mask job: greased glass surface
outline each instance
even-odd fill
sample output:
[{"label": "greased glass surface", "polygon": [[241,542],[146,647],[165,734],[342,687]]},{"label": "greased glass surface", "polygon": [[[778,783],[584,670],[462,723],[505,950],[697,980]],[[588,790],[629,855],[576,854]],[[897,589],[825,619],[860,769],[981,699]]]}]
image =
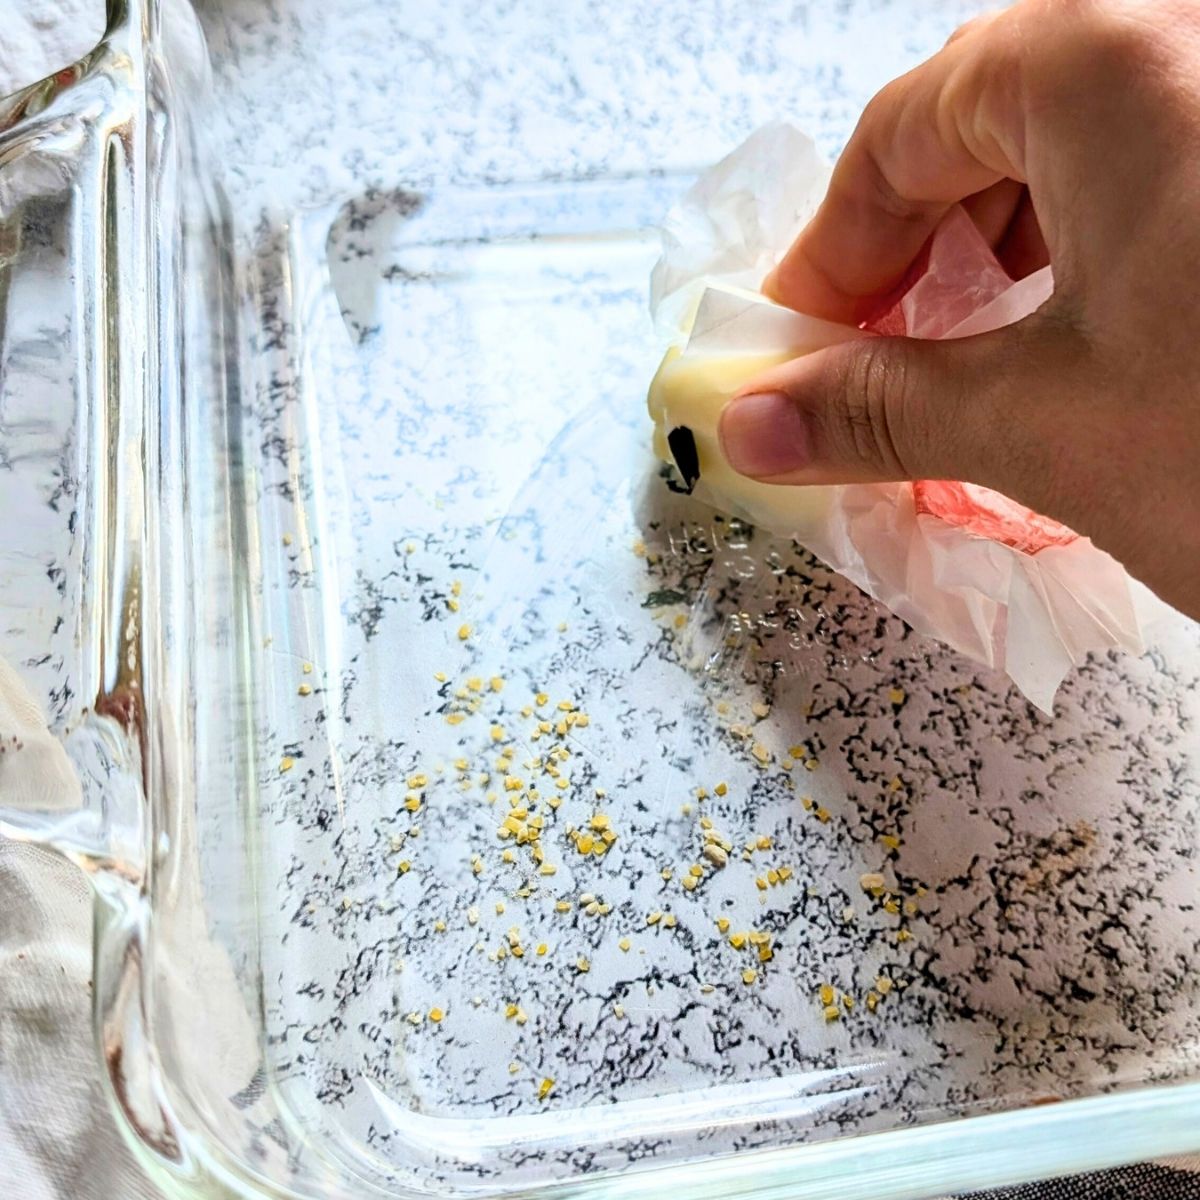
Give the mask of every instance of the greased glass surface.
[{"label": "greased glass surface", "polygon": [[[1066,681],[1054,719],[1041,718],[993,676],[917,637],[802,552],[670,493],[649,453],[644,390],[660,354],[644,307],[657,221],[693,173],[767,118],[793,114],[834,151],[873,88],[935,47],[972,6],[867,4],[746,12],[627,4],[559,11],[296,2],[202,6],[216,78],[200,115],[229,200],[201,219],[168,190],[186,254],[166,293],[181,297],[181,395],[164,395],[148,477],[157,538],[145,577],[163,609],[162,675],[146,720],[165,747],[162,783],[151,773],[149,860],[136,892],[103,874],[109,930],[100,939],[104,1037],[122,1108],[179,1194],[455,1195],[585,1183],[653,1168],[706,1163],[687,1194],[919,1195],[971,1181],[955,1119],[1194,1078],[1200,999],[1193,979],[1199,638],[1180,620],[1147,657],[1097,659]],[[1060,1168],[1102,1162],[1107,1138],[1091,1148],[1048,1107],[1020,1145]],[[788,1162],[736,1154],[901,1130],[890,1150]],[[967,1158],[1011,1171],[997,1140],[980,1131]],[[109,487],[132,482],[106,455]],[[116,777],[144,779],[136,752]]]}]

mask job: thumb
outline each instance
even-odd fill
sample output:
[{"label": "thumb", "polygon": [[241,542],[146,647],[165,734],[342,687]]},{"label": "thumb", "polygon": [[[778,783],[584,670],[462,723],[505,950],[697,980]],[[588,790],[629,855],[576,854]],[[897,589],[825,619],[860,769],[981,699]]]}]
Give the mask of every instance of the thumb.
[{"label": "thumb", "polygon": [[1061,463],[1061,448],[1071,440],[1075,405],[1061,402],[1081,352],[1074,335],[1059,321],[1049,321],[1037,312],[1014,325],[968,338],[932,341],[903,338],[863,338],[797,358],[759,375],[724,407],[719,428],[722,450],[733,469],[758,481],[785,484],[822,484],[931,478],[958,479],[983,484],[1031,504],[1048,497],[1046,481]]}]

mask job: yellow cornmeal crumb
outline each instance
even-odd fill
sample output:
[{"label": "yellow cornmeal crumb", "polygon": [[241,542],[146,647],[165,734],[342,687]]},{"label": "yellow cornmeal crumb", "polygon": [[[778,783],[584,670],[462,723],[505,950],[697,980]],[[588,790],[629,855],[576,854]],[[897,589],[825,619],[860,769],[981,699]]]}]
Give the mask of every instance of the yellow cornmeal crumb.
[{"label": "yellow cornmeal crumb", "polygon": [[459,628],[457,632],[458,639],[461,641],[465,641],[469,639],[472,633],[472,629],[469,623],[464,623]]},{"label": "yellow cornmeal crumb", "polygon": [[428,1016],[430,1020],[436,1023],[441,1022],[445,1015],[444,1011],[439,1007],[435,1006],[429,1010]]},{"label": "yellow cornmeal crumb", "polygon": [[814,807],[814,802],[811,796],[804,795],[801,798],[802,807],[807,811],[812,811]]},{"label": "yellow cornmeal crumb", "polygon": [[458,612],[460,607],[459,601],[452,597],[446,599],[446,603],[447,609],[451,612]]},{"label": "yellow cornmeal crumb", "polygon": [[433,929],[438,932],[445,932],[447,927],[445,921],[441,919],[437,919],[434,923]]},{"label": "yellow cornmeal crumb", "polygon": [[816,808],[815,815],[818,821],[822,823],[827,823],[830,819],[831,815],[829,810],[823,806]]},{"label": "yellow cornmeal crumb", "polygon": [[906,929],[898,929],[895,936],[898,943],[906,942],[912,939],[912,935],[910,931]]},{"label": "yellow cornmeal crumb", "polygon": [[728,791],[728,784],[721,782],[715,786],[714,791],[716,795],[722,797],[726,795]]},{"label": "yellow cornmeal crumb", "polygon": [[663,916],[662,923],[663,927],[670,928],[675,928],[677,924],[677,920],[674,914],[667,913]]},{"label": "yellow cornmeal crumb", "polygon": [[500,692],[504,685],[504,681],[502,677],[498,676],[492,676],[489,682],[490,689],[494,692]]},{"label": "yellow cornmeal crumb", "polygon": [[455,596],[460,596],[462,592],[462,585],[461,581],[456,580],[451,583],[451,593]]},{"label": "yellow cornmeal crumb", "polygon": [[445,683],[447,680],[446,672],[438,671],[434,673],[435,680],[440,683]]},{"label": "yellow cornmeal crumb", "polygon": [[681,805],[681,815],[686,816],[690,816],[693,810],[692,805],[686,802]]},{"label": "yellow cornmeal crumb", "polygon": [[622,937],[618,943],[619,948],[624,952],[628,952],[631,946],[631,940],[627,937]]},{"label": "yellow cornmeal crumb", "polygon": [[757,718],[764,718],[768,716],[771,710],[770,705],[764,702],[751,703],[751,711]]},{"label": "yellow cornmeal crumb", "polygon": [[495,911],[497,915],[503,914],[505,911],[505,905],[503,901],[497,901],[495,905]]},{"label": "yellow cornmeal crumb", "polygon": [[884,997],[892,990],[893,982],[889,977],[879,976],[875,982],[875,989]]},{"label": "yellow cornmeal crumb", "polygon": [[300,696],[308,696],[312,694],[312,686],[306,683],[301,683],[298,687],[297,691]]},{"label": "yellow cornmeal crumb", "polygon": [[835,1003],[825,1007],[823,1011],[824,1016],[827,1022],[833,1022],[839,1020],[841,1015],[841,1010]]},{"label": "yellow cornmeal crumb", "polygon": [[755,885],[758,890],[762,891],[766,891],[768,886],[766,879],[758,876],[755,880]]},{"label": "yellow cornmeal crumb", "polygon": [[405,799],[404,804],[405,809],[410,813],[414,813],[418,811],[420,807],[420,797],[414,793],[410,793]]},{"label": "yellow cornmeal crumb", "polygon": [[623,1019],[625,1015],[625,1010],[622,1004],[616,1003],[613,1007],[614,1016],[618,1019]]},{"label": "yellow cornmeal crumb", "polygon": [[587,973],[590,969],[590,961],[585,957],[581,956],[576,962],[576,968],[579,973]]},{"label": "yellow cornmeal crumb", "polygon": [[313,670],[313,666],[311,662],[302,662],[302,670],[304,674],[311,674]]},{"label": "yellow cornmeal crumb", "polygon": [[729,937],[730,944],[736,949],[742,949],[747,943],[747,937],[746,933],[736,932]]},{"label": "yellow cornmeal crumb", "polygon": [[894,835],[881,835],[879,841],[887,848],[893,851],[898,850],[901,844],[900,838]]},{"label": "yellow cornmeal crumb", "polygon": [[544,956],[548,953],[548,945],[544,942],[537,945],[536,952],[539,957]]},{"label": "yellow cornmeal crumb", "polygon": [[673,870],[668,867],[662,869],[659,874],[664,881],[670,881],[673,877]]},{"label": "yellow cornmeal crumb", "polygon": [[445,719],[446,723],[452,725],[457,725],[462,723],[465,718],[464,714],[460,712],[453,712],[446,714]]},{"label": "yellow cornmeal crumb", "polygon": [[291,546],[293,542],[293,538],[291,534],[285,531],[282,536],[282,544],[286,547]]},{"label": "yellow cornmeal crumb", "polygon": [[646,920],[647,925],[653,926],[659,923],[662,918],[662,912],[656,910],[647,915]]},{"label": "yellow cornmeal crumb", "polygon": [[538,707],[544,706],[549,702],[549,696],[545,693],[538,693],[535,697],[535,702]]},{"label": "yellow cornmeal crumb", "polygon": [[401,860],[398,864],[398,870],[400,874],[407,874],[411,869],[411,862],[408,860]]},{"label": "yellow cornmeal crumb", "polygon": [[798,759],[802,760],[808,757],[807,747],[802,744],[797,744],[789,747],[788,752],[789,756],[794,759]]},{"label": "yellow cornmeal crumb", "polygon": [[716,925],[719,931],[723,934],[727,932],[730,926],[730,922],[728,918],[724,917],[720,917],[716,919]]},{"label": "yellow cornmeal crumb", "polygon": [[750,750],[752,755],[760,765],[765,765],[771,760],[771,754],[768,748],[761,743],[755,742]]},{"label": "yellow cornmeal crumb", "polygon": [[689,875],[681,879],[682,888],[690,892],[694,891],[698,885],[699,880],[695,876]]},{"label": "yellow cornmeal crumb", "polygon": [[673,623],[675,628],[682,629],[687,623],[687,615],[680,613],[675,616]]},{"label": "yellow cornmeal crumb", "polygon": [[843,995],[842,1000],[843,1005],[848,1011],[854,1008],[855,1002],[853,996],[848,995]]},{"label": "yellow cornmeal crumb", "polygon": [[875,1012],[879,1003],[880,997],[873,991],[868,993],[866,1000],[866,1005],[869,1011]]},{"label": "yellow cornmeal crumb", "polygon": [[548,1097],[555,1085],[555,1081],[551,1078],[544,1078],[539,1085],[538,1093],[539,1099],[544,1099]]},{"label": "yellow cornmeal crumb", "polygon": [[746,968],[742,973],[742,980],[747,985],[753,984],[756,980],[758,974],[756,970],[752,968]]},{"label": "yellow cornmeal crumb", "polygon": [[557,912],[563,913],[571,911],[572,907],[569,901],[561,900],[555,903],[555,908]]},{"label": "yellow cornmeal crumb", "polygon": [[291,770],[295,764],[295,759],[290,756],[283,756],[280,761],[279,766],[279,771],[283,773]]},{"label": "yellow cornmeal crumb", "polygon": [[823,984],[820,988],[819,994],[821,1005],[826,1006],[834,1003],[836,995],[835,990],[830,984]]},{"label": "yellow cornmeal crumb", "polygon": [[897,706],[903,704],[906,698],[906,694],[904,689],[900,687],[891,687],[889,690],[889,699],[892,704]]}]

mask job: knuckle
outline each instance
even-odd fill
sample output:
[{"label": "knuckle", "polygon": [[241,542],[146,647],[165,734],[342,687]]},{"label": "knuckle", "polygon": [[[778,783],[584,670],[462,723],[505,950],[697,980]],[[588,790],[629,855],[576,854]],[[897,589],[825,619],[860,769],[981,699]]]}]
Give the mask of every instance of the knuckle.
[{"label": "knuckle", "polygon": [[847,359],[838,393],[840,404],[839,417],[846,451],[873,473],[883,476],[902,477],[908,474],[896,435],[903,428],[908,408],[912,374],[908,354],[902,343],[880,340],[863,341]]}]

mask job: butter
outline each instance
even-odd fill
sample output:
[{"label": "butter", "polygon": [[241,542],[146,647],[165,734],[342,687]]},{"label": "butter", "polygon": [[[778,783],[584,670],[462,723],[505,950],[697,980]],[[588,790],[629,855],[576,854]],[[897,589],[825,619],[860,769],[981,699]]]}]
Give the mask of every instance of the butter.
[{"label": "butter", "polygon": [[825,487],[793,487],[761,483],[740,475],[729,466],[719,446],[718,425],[723,407],[742,386],[763,371],[795,357],[788,353],[725,356],[683,353],[679,346],[669,349],[650,384],[647,407],[654,423],[653,448],[658,457],[669,464],[674,461],[667,439],[671,430],[684,426],[692,432],[699,462],[699,478],[693,493],[707,504],[788,537],[827,514],[832,489]]},{"label": "butter", "polygon": [[698,461],[698,476],[693,493],[705,502],[779,535],[801,537],[825,520],[839,489],[823,486],[793,486],[759,483],[737,473],[726,463],[718,438],[719,419],[725,404],[751,380],[768,369],[824,347],[864,336],[860,330],[809,317],[778,305],[758,293],[716,283],[703,289],[684,318],[681,342],[668,349],[649,387],[648,408],[654,424],[653,446],[658,458],[685,469],[667,441],[673,430],[690,430]]}]

